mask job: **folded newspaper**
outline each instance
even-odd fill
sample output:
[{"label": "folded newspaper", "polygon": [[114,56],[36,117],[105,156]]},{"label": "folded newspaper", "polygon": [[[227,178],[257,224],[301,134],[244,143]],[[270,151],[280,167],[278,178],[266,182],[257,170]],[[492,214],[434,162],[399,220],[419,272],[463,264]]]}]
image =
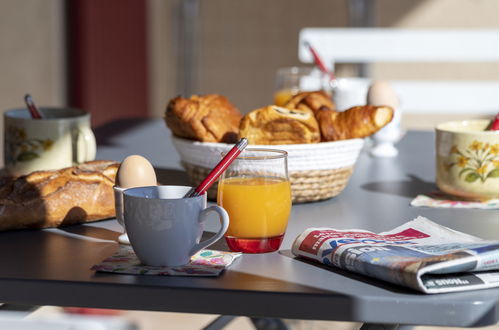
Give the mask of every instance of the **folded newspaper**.
[{"label": "folded newspaper", "polygon": [[337,230],[329,228],[309,228],[296,238],[292,248],[293,255],[322,263],[415,289],[427,293],[440,293],[499,287],[499,241],[488,241],[441,226],[423,217],[419,217],[390,231],[377,234],[363,230]]}]

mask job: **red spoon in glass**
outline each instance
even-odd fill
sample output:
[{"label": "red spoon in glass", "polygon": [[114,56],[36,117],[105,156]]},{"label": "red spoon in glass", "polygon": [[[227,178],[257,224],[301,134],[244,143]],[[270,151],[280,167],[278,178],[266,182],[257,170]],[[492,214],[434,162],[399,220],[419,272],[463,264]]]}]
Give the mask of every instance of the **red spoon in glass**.
[{"label": "red spoon in glass", "polygon": [[242,138],[223,158],[197,187],[190,189],[184,196],[184,198],[197,196],[201,195],[209,189],[218,178],[237,157],[244,149],[248,145],[248,141],[246,138]]},{"label": "red spoon in glass", "polygon": [[316,49],[307,41],[304,41],[305,44],[309,49],[314,60],[315,65],[325,74],[329,76],[330,80],[331,81],[337,80],[336,79],[334,72],[329,70],[326,66],[324,62],[319,55]]}]

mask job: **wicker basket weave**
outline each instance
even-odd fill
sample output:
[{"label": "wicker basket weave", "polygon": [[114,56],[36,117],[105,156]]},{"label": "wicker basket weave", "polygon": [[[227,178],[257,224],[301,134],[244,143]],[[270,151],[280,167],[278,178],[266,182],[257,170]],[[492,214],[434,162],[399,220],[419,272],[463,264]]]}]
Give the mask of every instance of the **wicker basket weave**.
[{"label": "wicker basket weave", "polygon": [[[353,139],[341,141],[312,144],[257,146],[261,148],[281,149],[288,151],[288,169],[291,186],[293,203],[298,203],[322,200],[336,196],[345,188],[352,173],[360,151],[363,145],[363,139]],[[179,153],[184,167],[194,187],[202,181],[221,158],[221,152],[229,150],[233,145],[218,143],[205,143],[181,139],[173,137],[174,145]],[[217,187],[215,183],[208,192],[208,199],[216,200]]]}]

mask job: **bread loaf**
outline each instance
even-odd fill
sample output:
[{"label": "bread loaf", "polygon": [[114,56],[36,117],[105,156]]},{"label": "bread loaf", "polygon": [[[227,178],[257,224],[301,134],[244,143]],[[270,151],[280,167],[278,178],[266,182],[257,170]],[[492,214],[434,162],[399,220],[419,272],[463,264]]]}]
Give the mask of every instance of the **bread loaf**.
[{"label": "bread loaf", "polygon": [[316,143],[320,141],[320,134],[318,124],[311,110],[307,110],[289,109],[272,105],[254,110],[244,116],[241,122],[239,136],[247,138],[250,144],[269,145],[288,144],[311,143]]},{"label": "bread loaf", "polygon": [[73,167],[51,171],[38,171],[16,178],[4,176],[0,180],[0,230],[55,227],[110,218],[115,216],[113,187],[116,174],[119,164],[111,161],[92,161]]}]

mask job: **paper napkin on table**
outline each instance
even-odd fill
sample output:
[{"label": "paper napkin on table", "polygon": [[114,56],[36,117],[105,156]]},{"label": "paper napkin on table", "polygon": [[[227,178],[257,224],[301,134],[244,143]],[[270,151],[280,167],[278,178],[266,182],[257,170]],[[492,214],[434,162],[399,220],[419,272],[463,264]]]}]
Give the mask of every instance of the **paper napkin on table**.
[{"label": "paper napkin on table", "polygon": [[238,253],[209,250],[202,250],[194,255],[189,263],[185,265],[172,267],[160,267],[143,265],[134,252],[131,246],[121,244],[119,250],[112,256],[107,258],[97,265],[93,266],[91,269],[96,271],[126,274],[176,276],[219,276],[225,269],[231,265],[233,261],[242,254]]},{"label": "paper napkin on table", "polygon": [[499,209],[499,199],[493,199],[485,201],[469,201],[461,200],[457,197],[449,195],[439,191],[436,191],[431,193],[425,194],[421,194],[417,196],[411,202],[411,206],[420,207],[445,208],[466,208],[489,209]]}]

